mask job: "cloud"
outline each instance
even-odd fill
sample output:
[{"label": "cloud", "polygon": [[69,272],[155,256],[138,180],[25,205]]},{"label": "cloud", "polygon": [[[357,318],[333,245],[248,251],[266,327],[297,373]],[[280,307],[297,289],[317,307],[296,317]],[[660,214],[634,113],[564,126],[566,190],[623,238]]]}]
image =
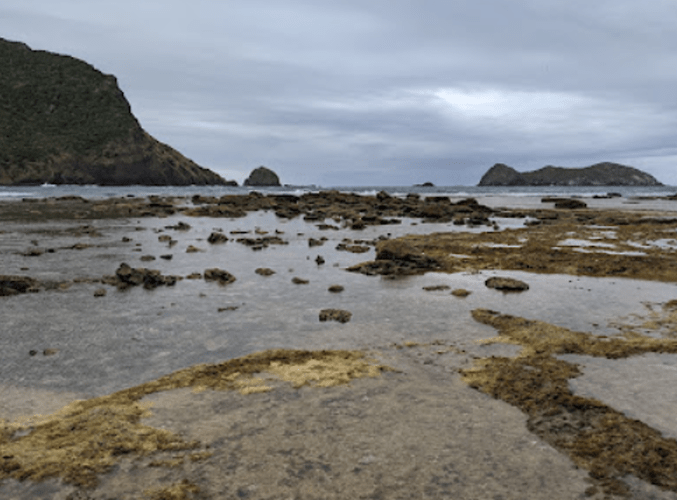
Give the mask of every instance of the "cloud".
[{"label": "cloud", "polygon": [[677,105],[674,98],[677,37],[670,22],[677,17],[677,3],[661,0],[644,5],[629,1],[490,0],[481,4],[466,2],[385,0],[339,2],[295,0],[282,3],[265,0],[218,2],[213,0],[132,2],[125,0],[82,3],[75,0],[6,0],[0,8],[0,26],[3,36],[24,41],[35,48],[67,53],[84,59],[106,72],[115,74],[137,117],[148,131],[201,164],[242,181],[253,167],[263,163],[280,172],[284,182],[327,184],[408,184],[427,179],[438,184],[474,184],[494,162],[504,162],[524,170],[550,164],[580,166],[604,160],[627,161],[667,182],[676,182],[674,170]]}]

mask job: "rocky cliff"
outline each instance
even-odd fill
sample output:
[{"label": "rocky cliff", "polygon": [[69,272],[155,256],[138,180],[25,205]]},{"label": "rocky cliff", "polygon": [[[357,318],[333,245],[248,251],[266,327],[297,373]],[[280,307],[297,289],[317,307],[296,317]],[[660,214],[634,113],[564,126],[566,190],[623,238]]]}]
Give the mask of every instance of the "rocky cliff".
[{"label": "rocky cliff", "polygon": [[582,168],[570,168],[547,166],[534,171],[520,173],[511,167],[503,164],[496,164],[487,171],[479,182],[478,186],[661,186],[662,184],[652,176],[635,168],[611,162],[605,162]]},{"label": "rocky cliff", "polygon": [[157,141],[143,130],[131,111],[129,104],[113,76],[102,73],[87,63],[68,56],[32,50],[24,44],[0,39],[0,185],[12,185],[54,183],[116,185],[200,185],[229,183],[215,173],[199,166],[170,147]]}]

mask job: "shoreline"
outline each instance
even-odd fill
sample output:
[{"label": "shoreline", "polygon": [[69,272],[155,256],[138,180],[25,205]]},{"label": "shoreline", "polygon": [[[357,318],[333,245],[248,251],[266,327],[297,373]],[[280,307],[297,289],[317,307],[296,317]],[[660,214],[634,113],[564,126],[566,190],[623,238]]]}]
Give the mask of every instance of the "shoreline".
[{"label": "shoreline", "polygon": [[[200,458],[124,454],[94,487],[83,487],[80,498],[106,498],[110,493],[144,499],[144,492],[128,484],[129,473],[150,485],[146,498],[219,498],[220,491],[262,499],[281,492],[301,498],[320,492],[328,498],[343,498],[341,491],[362,495],[480,498],[490,492],[512,498],[554,498],[602,498],[606,495],[675,498],[673,486],[657,486],[622,475],[634,472],[612,464],[605,473],[570,459],[531,431],[524,412],[467,385],[461,375],[472,372],[478,359],[520,359],[516,346],[481,343],[497,333],[470,313],[489,306],[527,321],[539,315],[561,324],[552,306],[557,299],[580,309],[587,299],[575,284],[612,277],[615,284],[599,281],[600,292],[642,307],[641,300],[624,293],[636,281],[645,297],[663,297],[677,279],[667,271],[655,276],[656,262],[675,263],[677,203],[642,199],[626,208],[612,200],[597,200],[605,208],[553,209],[551,204],[499,208],[485,200],[395,200],[387,196],[361,197],[342,195],[290,198],[249,195],[238,198],[69,199],[0,203],[0,218],[6,221],[0,237],[7,275],[37,279],[22,295],[1,297],[12,326],[24,334],[42,328],[49,333],[42,341],[5,339],[2,346],[18,375],[7,376],[3,394],[21,400],[21,386],[34,387],[36,403],[58,387],[77,387],[78,366],[99,366],[102,397],[135,372],[133,380],[146,383],[203,359],[208,363],[273,348],[348,349],[360,351],[397,371],[331,388],[275,386],[271,392],[247,395],[210,390],[194,393],[184,388],[150,396],[152,415],[139,421],[203,443]],[[0,492],[11,498],[25,498],[41,489],[65,496],[79,489],[61,478],[37,482],[0,479]],[[641,330],[626,327],[620,334],[661,336],[671,346],[672,309],[658,305]],[[144,274],[137,286],[116,273],[122,261],[134,269],[158,269],[161,276],[178,276],[177,282],[143,290]],[[520,277],[534,289],[513,295],[486,289],[484,281],[494,275]],[[371,261],[395,263],[395,272],[380,278],[345,272],[345,268]],[[321,306],[353,312],[348,324],[317,321]],[[204,280],[205,271],[215,266],[231,272],[237,281],[221,285]],[[572,268],[587,259],[601,262],[590,278]],[[415,249],[383,256],[384,246],[405,241]],[[594,306],[587,306],[588,331],[597,336]],[[538,244],[529,254],[519,240],[533,234]],[[556,296],[558,287],[580,296],[581,302]],[[455,287],[473,292],[466,299],[448,295]],[[401,441],[386,439],[388,426],[401,432]],[[621,320],[611,308],[598,322]],[[513,255],[529,267],[508,267]],[[255,274],[253,270],[266,267],[275,272],[269,276]],[[341,293],[326,292],[333,283],[346,287]],[[212,234],[223,234],[223,244],[207,241]],[[26,401],[0,417],[16,416]],[[435,265],[420,266],[422,255],[435,260]],[[543,260],[556,246],[559,260]],[[89,389],[64,394],[63,402]],[[33,308],[34,319],[21,312]],[[293,284],[294,276],[309,284]],[[89,336],[96,344],[82,345]]]}]

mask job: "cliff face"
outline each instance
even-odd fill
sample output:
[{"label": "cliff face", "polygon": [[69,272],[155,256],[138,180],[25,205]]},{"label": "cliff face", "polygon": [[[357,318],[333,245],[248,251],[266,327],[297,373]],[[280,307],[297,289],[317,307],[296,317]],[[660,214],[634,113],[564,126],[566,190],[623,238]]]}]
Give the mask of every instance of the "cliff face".
[{"label": "cliff face", "polygon": [[225,180],[215,173],[199,166],[170,147],[157,141],[143,130],[131,111],[130,106],[117,84],[115,77],[101,73],[90,65],[74,58],[42,51],[34,51],[24,44],[0,39],[0,185],[11,185],[53,183],[117,185],[139,184],[158,185],[225,184]]},{"label": "cliff face", "polygon": [[478,185],[483,186],[630,186],[659,186],[663,185],[652,176],[635,168],[609,162],[604,162],[582,168],[570,168],[547,166],[534,171],[519,173],[514,169],[503,164],[496,164],[485,173]]}]

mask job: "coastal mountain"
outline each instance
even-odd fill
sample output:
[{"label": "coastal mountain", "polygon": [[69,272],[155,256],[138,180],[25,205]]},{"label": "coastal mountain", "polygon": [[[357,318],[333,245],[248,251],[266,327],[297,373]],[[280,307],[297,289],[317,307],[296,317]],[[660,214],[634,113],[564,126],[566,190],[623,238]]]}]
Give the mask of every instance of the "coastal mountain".
[{"label": "coastal mountain", "polygon": [[652,176],[635,168],[611,162],[603,162],[588,167],[578,168],[570,168],[547,166],[537,170],[520,173],[513,168],[501,163],[496,164],[487,171],[479,182],[478,186],[662,186],[662,184]]},{"label": "coastal mountain", "polygon": [[0,185],[55,184],[144,185],[180,185],[233,184],[208,169],[199,166],[170,147],[159,142],[141,128],[114,76],[104,74],[87,63],[69,56],[34,50],[22,43],[0,39]]}]

